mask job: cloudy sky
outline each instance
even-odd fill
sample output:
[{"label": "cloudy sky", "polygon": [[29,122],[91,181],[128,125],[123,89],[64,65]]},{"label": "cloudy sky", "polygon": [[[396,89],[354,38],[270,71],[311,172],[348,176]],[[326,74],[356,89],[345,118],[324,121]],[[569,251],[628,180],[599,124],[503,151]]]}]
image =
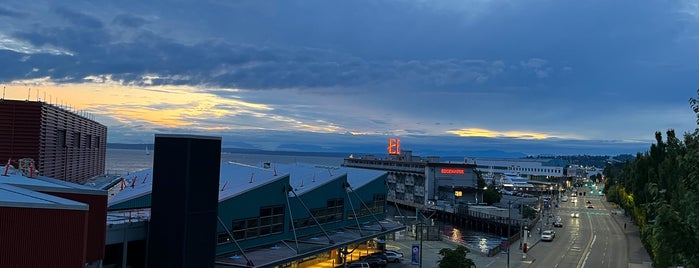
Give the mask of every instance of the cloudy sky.
[{"label": "cloudy sky", "polygon": [[154,133],[183,133],[221,136],[225,146],[274,150],[346,151],[350,150],[384,152],[389,137],[401,138],[403,148],[419,153],[458,154],[493,150],[531,154],[612,154],[645,152],[654,141],[654,132],[674,129],[679,134],[694,131],[697,123],[688,102],[699,86],[699,4],[693,1],[424,0],[187,1],[48,1],[4,0],[0,8],[0,78],[5,99],[40,99],[87,114],[109,127],[108,143],[152,143]]}]

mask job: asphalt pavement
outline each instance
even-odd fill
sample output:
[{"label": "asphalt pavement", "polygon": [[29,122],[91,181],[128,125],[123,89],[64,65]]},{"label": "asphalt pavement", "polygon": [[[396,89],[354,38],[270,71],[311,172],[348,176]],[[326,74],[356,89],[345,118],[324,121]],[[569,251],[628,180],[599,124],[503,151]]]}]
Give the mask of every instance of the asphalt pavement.
[{"label": "asphalt pavement", "polygon": [[[612,214],[613,219],[624,231],[628,247],[628,268],[652,268],[652,263],[651,258],[641,242],[639,228],[621,213]],[[512,250],[509,255],[509,262],[507,253],[498,253],[491,257],[472,249],[466,256],[473,260],[477,267],[511,267],[516,268],[525,267],[529,267],[537,261],[529,254],[523,254],[519,247],[513,246]],[[441,258],[439,251],[444,248],[456,248],[458,243],[445,239],[441,241],[422,241],[423,254],[422,267],[429,268],[438,267],[438,262]],[[418,244],[421,242],[410,236],[403,236],[398,239],[387,241],[388,248],[397,248],[405,254],[403,262],[399,263],[392,263],[387,266],[390,268],[409,268],[420,267],[420,264],[412,264],[411,259],[411,250],[413,243]],[[533,234],[528,242],[528,249],[532,251],[537,250],[537,245],[539,242],[538,235]],[[611,212],[618,210],[610,203],[603,201],[604,206]]]}]

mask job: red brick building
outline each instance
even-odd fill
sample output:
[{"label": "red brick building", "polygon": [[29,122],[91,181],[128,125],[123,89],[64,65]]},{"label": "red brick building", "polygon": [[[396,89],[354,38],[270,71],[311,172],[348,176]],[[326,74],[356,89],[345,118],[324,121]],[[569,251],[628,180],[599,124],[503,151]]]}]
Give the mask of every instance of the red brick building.
[{"label": "red brick building", "polygon": [[51,104],[43,102],[2,99],[0,103],[0,163],[5,164],[8,159],[12,160],[14,166],[18,167],[17,159],[28,158],[33,159],[33,170],[44,176],[81,184],[91,178],[105,173],[107,127],[93,120]]}]

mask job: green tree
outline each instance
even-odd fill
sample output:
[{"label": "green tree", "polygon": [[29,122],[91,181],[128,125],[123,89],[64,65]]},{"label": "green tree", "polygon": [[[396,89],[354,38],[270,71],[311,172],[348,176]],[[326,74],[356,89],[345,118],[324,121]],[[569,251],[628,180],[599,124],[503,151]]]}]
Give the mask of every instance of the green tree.
[{"label": "green tree", "polygon": [[483,193],[483,202],[488,204],[499,203],[502,197],[500,193],[496,188],[496,187],[492,181],[491,183]]},{"label": "green tree", "polygon": [[469,249],[463,246],[458,246],[454,249],[444,248],[439,251],[439,254],[443,257],[438,262],[440,268],[464,268],[475,267],[475,263],[471,259],[466,256],[470,251]]},{"label": "green tree", "polygon": [[525,218],[532,219],[536,218],[537,214],[538,214],[537,211],[533,208],[529,206],[524,206],[522,209],[522,216]]}]

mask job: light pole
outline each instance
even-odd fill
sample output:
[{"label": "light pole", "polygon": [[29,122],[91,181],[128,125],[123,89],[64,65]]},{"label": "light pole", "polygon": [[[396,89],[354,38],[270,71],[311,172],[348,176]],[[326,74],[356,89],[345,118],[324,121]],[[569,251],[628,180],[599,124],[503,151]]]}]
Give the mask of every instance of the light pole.
[{"label": "light pole", "polygon": [[507,226],[508,230],[507,235],[508,235],[507,240],[507,267],[509,268],[510,266],[510,247],[511,249],[510,242],[510,236],[511,214],[511,207],[512,201],[510,200],[508,200],[508,222]]},{"label": "light pole", "polygon": [[[513,200],[508,200],[508,218],[507,229],[508,227],[507,236],[507,267],[509,268],[510,266],[510,253],[511,247],[510,243],[511,233],[511,211],[512,207],[511,206],[513,202],[511,201]],[[525,197],[520,197],[515,199],[515,201],[520,201],[520,206],[521,206],[521,200]],[[520,207],[520,211],[522,211],[521,208],[522,207]],[[520,228],[521,226],[521,220],[520,222]]]}]

